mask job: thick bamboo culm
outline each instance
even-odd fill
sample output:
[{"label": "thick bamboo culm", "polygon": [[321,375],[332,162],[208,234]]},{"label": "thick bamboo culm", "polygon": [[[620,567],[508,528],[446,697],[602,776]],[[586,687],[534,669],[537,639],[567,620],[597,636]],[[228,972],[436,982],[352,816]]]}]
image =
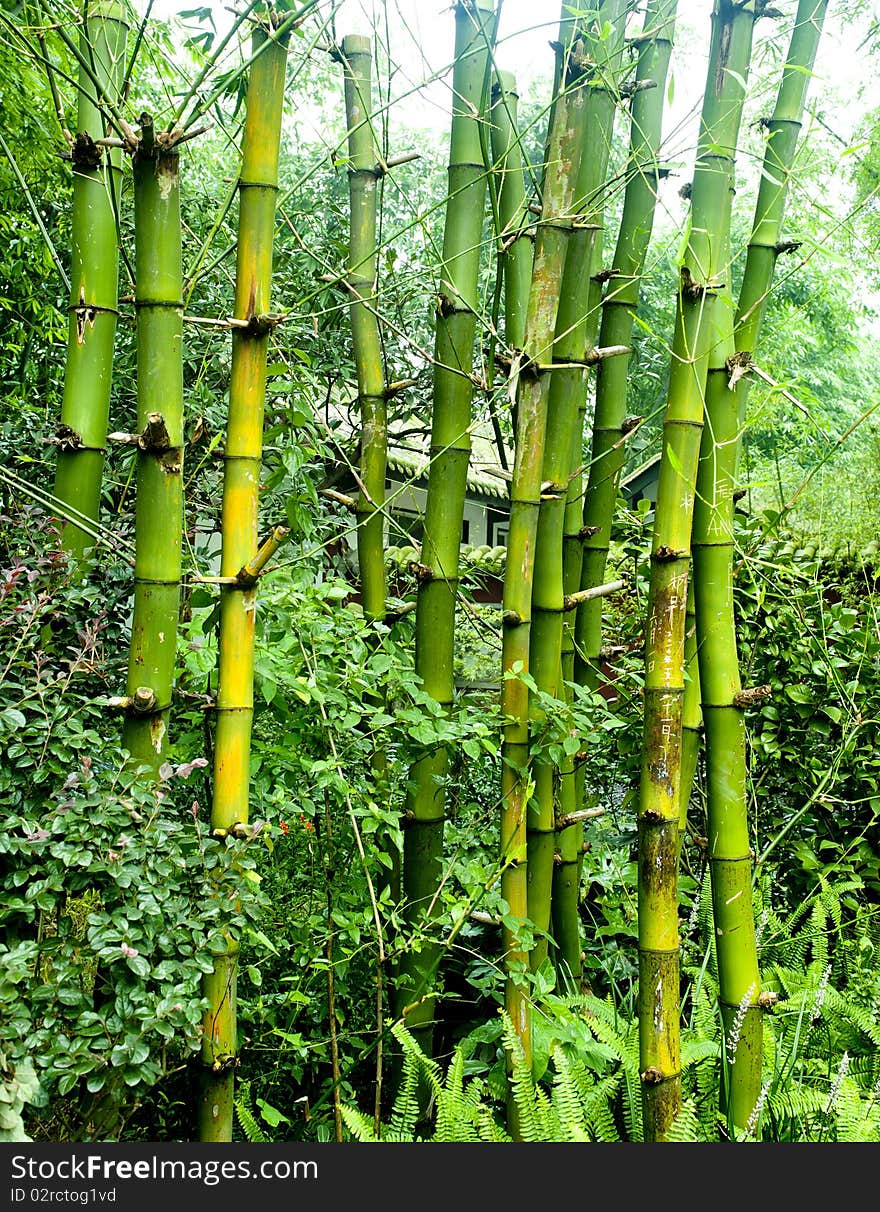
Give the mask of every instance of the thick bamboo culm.
[{"label": "thick bamboo culm", "polygon": [[762,1080],[763,1018],[760,975],[752,900],[752,864],[748,813],[745,711],[750,696],[742,694],[738,662],[733,592],[734,536],[734,500],[748,385],[748,363],[757,340],[780,246],[782,220],[809,79],[813,69],[827,2],[800,0],[773,116],[767,124],[767,142],[753,228],[736,315],[736,333],[732,301],[718,309],[717,335],[711,354],[693,530],[693,551],[697,638],[706,756],[707,833],[721,1009],[725,1033],[725,1058],[722,1102],[731,1132],[744,1131],[760,1095]]},{"label": "thick bamboo culm", "polygon": [[[662,120],[678,0],[651,0],[646,9],[632,97],[630,143],[622,217],[611,265],[613,269],[602,304],[599,347],[630,347],[639,300],[640,281],[652,233],[657,200]],[[583,588],[603,584],[618,486],[625,457],[625,421],[630,354],[626,353],[600,362],[596,374],[595,404],[587,484],[584,495],[581,527],[582,558],[580,584]],[[575,672],[578,683],[596,686],[599,676],[599,663],[603,637],[602,621],[603,601],[586,602],[577,613]]]},{"label": "thick bamboo culm", "polygon": [[[68,336],[54,493],[62,502],[94,523],[99,516],[110,401],[113,355],[118,309],[118,213],[123,151],[103,148],[97,143],[109,133],[103,103],[117,104],[124,77],[128,28],[127,6],[114,0],[97,0],[86,5],[79,44],[84,63],[79,70],[76,137],[70,152],[73,170],[71,287]],[[72,520],[64,522],[61,545],[79,561],[93,542],[92,537]]]},{"label": "thick bamboo culm", "polygon": [[[452,706],[454,694],[454,648],[460,548],[469,459],[475,340],[479,308],[479,269],[487,186],[480,126],[489,116],[489,55],[493,14],[492,0],[459,0],[455,7],[456,33],[448,188],[436,324],[430,461],[415,622],[415,670],[426,693],[446,711]],[[441,748],[421,758],[412,766],[406,804],[402,880],[403,911],[409,926],[430,932],[440,883],[448,751]],[[441,951],[437,940],[427,939],[401,957],[394,1007],[427,1052],[431,1051],[436,1001],[433,986]]]},{"label": "thick bamboo culm", "polygon": [[386,577],[384,560],[383,515],[387,453],[387,400],[382,341],[377,309],[376,284],[378,255],[376,242],[378,180],[380,173],[372,127],[371,40],[354,34],[343,39],[341,53],[343,63],[349,158],[350,234],[347,282],[352,299],[350,310],[361,429],[360,466],[360,490],[357,502],[357,549],[363,613],[367,623],[385,619],[386,610]]},{"label": "thick bamboo culm", "polygon": [[499,174],[498,204],[501,248],[499,261],[502,268],[504,291],[504,335],[506,344],[511,355],[523,348],[533,257],[533,222],[529,211],[525,170],[518,126],[518,97],[515,78],[512,73],[500,71],[493,86],[490,135],[494,170]]},{"label": "thick bamboo culm", "polygon": [[[239,575],[258,552],[258,507],[268,340],[274,321],[270,309],[273,242],[288,36],[261,26],[253,34],[253,51],[262,51],[252,62],[247,89],[239,191],[239,212],[234,317],[246,323],[233,329],[229,411],[225,449],[222,519],[220,627],[212,815],[212,830],[223,838],[248,821],[250,740],[253,712],[254,622],[257,589],[252,577]],[[230,1141],[233,1121],[233,1075],[237,1060],[236,995],[237,941],[227,933],[225,951],[214,956],[214,971],[204,979],[204,994],[210,1004],[205,1016],[202,1052],[203,1076],[199,1120],[201,1141]]]},{"label": "thick bamboo culm", "polygon": [[712,37],[691,198],[690,225],[680,275],[652,547],[645,650],[644,728],[638,826],[639,1032],[645,1138],[665,1140],[681,1106],[681,1081],[678,893],[677,882],[681,778],[685,619],[692,521],[709,354],[714,330],[714,314],[727,245],[732,176],[750,60],[755,14],[754,0],[733,6],[726,0],[715,0],[712,21]]},{"label": "thick bamboo culm", "polygon": [[[589,344],[619,350],[615,356],[597,363],[595,401],[585,488],[583,454],[587,396],[582,399],[568,488],[563,537],[563,577],[566,595],[603,583],[616,493],[624,457],[626,394],[633,320],[638,305],[639,281],[652,231],[659,173],[658,152],[676,6],[671,0],[652,0],[646,9],[630,105],[631,125],[624,201],[607,294],[603,297],[602,232],[597,233],[590,281]],[[586,601],[563,625],[563,682],[597,686],[602,639],[603,601]],[[585,803],[587,763],[565,762],[574,773],[573,803],[579,808]],[[580,830],[565,842],[569,855],[577,858],[576,879],[579,888],[583,849]],[[564,878],[561,869],[556,875],[560,884]]]},{"label": "thick bamboo culm", "polygon": [[[567,247],[575,227],[575,192],[580,170],[586,109],[586,82],[577,39],[566,45],[560,36],[560,90],[554,100],[546,147],[541,215],[537,227],[532,279],[529,297],[523,355],[514,362],[517,407],[514,467],[510,491],[511,508],[503,596],[502,678],[501,705],[503,720],[501,791],[501,888],[511,924],[504,929],[504,956],[507,975],[505,1003],[527,1057],[531,1057],[531,1015],[525,974],[529,964],[529,945],[521,930],[531,915],[532,890],[527,859],[534,848],[533,821],[528,815],[530,704],[527,684],[514,670],[529,672],[532,588],[535,569],[535,544],[540,504],[547,406],[559,293]],[[550,852],[551,873],[554,836],[553,823],[540,839]],[[568,5],[563,4],[560,35],[571,28],[567,20]]]},{"label": "thick bamboo culm", "polygon": [[[564,563],[564,532],[572,468],[581,463],[582,429],[586,402],[589,358],[594,354],[598,312],[591,313],[597,299],[593,270],[601,251],[610,149],[623,67],[624,31],[627,9],[626,0],[603,0],[593,20],[580,25],[584,54],[590,63],[583,151],[576,191],[576,206],[582,217],[568,247],[560,292],[553,360],[561,365],[551,377],[537,538],[530,658],[537,687],[563,701],[568,696],[562,678],[563,632],[567,590]],[[566,760],[549,779],[545,770],[536,771],[535,816],[555,833],[547,874],[534,870],[529,854],[530,888],[546,888],[548,905],[540,907],[552,928],[555,960],[563,985],[579,986],[581,974],[581,946],[579,916],[579,878],[584,827],[579,823],[559,828],[556,821],[578,808],[574,760]],[[532,968],[541,961],[542,939],[532,952]],[[538,905],[530,899],[530,915],[535,922]]]},{"label": "thick bamboo culm", "polygon": [[139,146],[133,155],[137,344],[137,465],[136,482],[134,600],[127,688],[129,702],[122,739],[134,762],[158,770],[168,748],[168,721],[173,687],[178,620],[183,518],[183,323],[179,156],[171,135],[155,133],[150,114],[142,114]]}]

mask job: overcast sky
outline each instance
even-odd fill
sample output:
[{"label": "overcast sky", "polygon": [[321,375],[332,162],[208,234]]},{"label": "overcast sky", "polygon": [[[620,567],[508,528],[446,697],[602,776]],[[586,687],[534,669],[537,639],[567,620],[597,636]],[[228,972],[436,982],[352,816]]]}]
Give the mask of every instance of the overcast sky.
[{"label": "overcast sky", "polygon": [[[393,85],[394,95],[408,94],[405,115],[407,123],[434,126],[443,131],[448,124],[448,77],[430,86],[424,83],[451,64],[455,26],[450,4],[440,0],[342,0],[336,5],[335,30],[338,38],[350,33],[368,33],[375,28],[384,41],[387,16],[392,58],[399,67]],[[831,97],[834,123],[841,136],[848,140],[865,111],[880,104],[880,91],[864,52],[857,49],[865,26],[844,27],[839,15],[851,5],[844,0],[832,0],[822,39],[811,96]],[[548,44],[557,32],[560,0],[503,0],[497,50],[498,65],[515,73],[523,95],[536,95],[534,85],[546,81],[552,69],[552,52]],[[679,0],[677,46],[673,61],[673,98],[665,119],[667,136],[678,130],[688,114],[698,113],[704,81],[712,0]],[[204,5],[202,0],[154,0],[153,13],[161,19],[201,4],[212,9],[216,26],[228,29],[231,6],[225,2]],[[693,121],[682,136],[676,135],[669,150],[673,153],[693,145],[697,127]],[[758,23],[758,37],[768,37],[782,24],[768,20]],[[793,13],[796,8],[795,0],[780,0],[780,7]],[[137,0],[142,12],[147,0]]]}]

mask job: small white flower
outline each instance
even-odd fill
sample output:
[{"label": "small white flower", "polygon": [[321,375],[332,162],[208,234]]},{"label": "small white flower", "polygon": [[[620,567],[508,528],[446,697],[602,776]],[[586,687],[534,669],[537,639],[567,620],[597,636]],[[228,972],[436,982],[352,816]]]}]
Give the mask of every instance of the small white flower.
[{"label": "small white flower", "polygon": [[837,1074],[832,1084],[827,1105],[825,1109],[827,1114],[832,1110],[839,1096],[842,1085],[850,1064],[850,1058],[848,1052],[844,1051]]},{"label": "small white flower", "polygon": [[810,1021],[814,1023],[819,1019],[826,995],[831,972],[831,964],[828,964],[824,971],[819,985],[817,989]]},{"label": "small white flower", "polygon": [[727,1063],[733,1065],[742,1028],[756,988],[753,982],[742,997],[731,1026],[726,1045]]}]

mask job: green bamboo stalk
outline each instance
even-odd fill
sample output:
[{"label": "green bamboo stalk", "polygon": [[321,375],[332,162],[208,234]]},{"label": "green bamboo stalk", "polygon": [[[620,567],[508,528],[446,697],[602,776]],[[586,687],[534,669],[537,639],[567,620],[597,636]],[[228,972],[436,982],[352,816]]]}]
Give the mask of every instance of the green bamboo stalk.
[{"label": "green bamboo stalk", "polygon": [[[529,672],[532,593],[547,411],[560,282],[577,215],[574,208],[583,147],[587,79],[581,41],[577,38],[567,47],[559,77],[561,90],[554,100],[546,147],[541,216],[538,225],[522,358],[514,361],[517,405],[515,459],[510,492],[511,509],[503,597],[502,679],[501,706],[504,723],[502,744],[501,823],[502,895],[508,907],[504,930],[505,1003],[527,1058],[531,1058],[531,1020],[526,976],[529,966],[529,948],[522,925],[530,917],[535,896],[529,864],[538,840],[549,853],[549,877],[536,902],[549,905],[555,821],[537,840],[527,809],[529,786],[530,712],[528,685],[521,675]],[[560,28],[562,36],[567,28],[568,5],[563,4]]]},{"label": "green bamboo stalk", "polygon": [[[666,86],[678,0],[651,0],[646,9],[631,106],[631,126],[627,180],[620,226],[612,263],[613,271],[601,309],[600,347],[630,348],[635,315],[638,309],[640,282],[653,228],[659,176],[659,153]],[[603,584],[619,480],[625,457],[625,418],[630,357],[628,353],[599,362],[587,486],[583,497],[582,542],[581,589]],[[575,678],[581,685],[597,685],[602,641],[602,599],[585,602],[578,610],[575,643]]]},{"label": "green bamboo stalk", "polygon": [[491,129],[490,133],[493,162],[500,179],[498,194],[501,251],[499,255],[499,266],[502,271],[504,286],[504,335],[511,356],[523,348],[533,257],[532,236],[521,141],[518,128],[518,96],[515,77],[511,72],[499,71],[492,90]]},{"label": "green bamboo stalk", "polygon": [[[340,58],[343,65],[349,156],[350,231],[347,284],[351,297],[350,312],[353,351],[356,369],[361,430],[359,492],[356,503],[358,560],[363,614],[376,648],[382,637],[371,626],[386,618],[387,582],[384,555],[384,514],[387,453],[387,388],[377,294],[378,251],[377,246],[378,183],[382,170],[377,160],[372,121],[372,51],[370,38],[352,35],[342,40]],[[388,786],[387,752],[383,744],[376,744],[371,755],[371,768],[384,797]],[[387,877],[395,900],[400,896],[400,856],[396,845],[387,848],[391,862]],[[370,695],[370,700],[377,709],[383,705],[382,696]]]},{"label": "green bamboo stalk", "polygon": [[[107,135],[107,120],[95,96],[93,74],[110,104],[118,101],[123,80],[128,23],[126,6],[113,0],[95,0],[86,6],[81,32],[76,137],[70,152],[73,170],[71,282],[68,337],[54,495],[92,521],[98,521],[108,423],[114,341],[118,309],[118,239],[117,220],[123,152],[103,149],[98,142]],[[62,530],[62,546],[79,561],[92,541],[88,532],[68,520]]]},{"label": "green bamboo stalk", "polygon": [[761,1093],[763,1018],[760,977],[751,890],[752,866],[747,807],[747,773],[744,711],[755,697],[740,686],[733,598],[734,500],[748,386],[745,375],[758,335],[778,253],[785,202],[806,96],[828,0],[801,0],[773,116],[767,124],[767,144],[746,268],[736,313],[736,336],[732,302],[718,309],[717,333],[710,360],[706,401],[706,422],[701,449],[693,530],[694,581],[699,664],[705,734],[708,840],[721,1011],[724,1024],[727,1061],[722,1101],[731,1129],[743,1130]]},{"label": "green bamboo stalk", "polygon": [[[601,227],[608,158],[621,69],[626,8],[625,0],[604,0],[596,9],[594,18],[579,25],[580,51],[587,65],[583,79],[587,88],[582,130],[583,149],[573,200],[579,222],[567,245],[560,285],[552,359],[557,365],[550,379],[536,538],[529,655],[530,669],[538,690],[556,698],[565,697],[560,681],[564,604],[563,563],[563,532],[569,480],[580,408],[586,396],[586,360],[591,342],[588,321],[592,267],[597,235]],[[561,967],[576,982],[580,977],[580,952],[576,878],[580,852],[580,831],[576,825],[558,832],[558,779],[549,761],[535,764],[535,793],[530,804],[528,825],[529,917],[541,931],[548,931],[552,919]],[[536,969],[547,955],[547,939],[539,936],[530,955],[531,968]],[[533,707],[534,731],[541,730],[541,712]],[[560,777],[573,779],[573,770]]]},{"label": "green bamboo stalk", "polygon": [[677,865],[681,777],[685,617],[692,520],[707,370],[728,231],[733,170],[750,59],[755,13],[755,1],[734,5],[728,0],[715,0],[710,55],[691,198],[690,224],[681,269],[653,536],[645,650],[644,733],[638,827],[639,995],[640,1055],[646,1140],[664,1140],[681,1106]]},{"label": "green bamboo stalk", "polygon": [[[258,549],[258,506],[268,339],[275,321],[270,313],[273,238],[288,37],[262,26],[253,33],[253,61],[248,82],[239,187],[240,201],[234,316],[240,323],[233,327],[229,412],[225,449],[222,518],[221,589],[217,711],[211,825],[215,836],[224,838],[247,824],[249,808],[249,759],[253,704],[254,628],[257,579],[246,572]],[[236,998],[237,940],[227,932],[225,949],[214,956],[214,968],[202,986],[209,1005],[205,1017],[202,1052],[203,1080],[199,1110],[200,1140],[230,1141],[233,1116],[233,1072],[237,1063]],[[280,24],[280,15],[270,15],[272,26]]]},{"label": "green bamboo stalk", "polygon": [[[486,176],[480,130],[488,109],[488,64],[493,18],[493,0],[459,0],[455,7],[456,35],[452,86],[453,102],[442,264],[436,326],[430,464],[415,623],[415,669],[426,693],[446,711],[452,706],[454,694],[453,665],[459,554],[469,458],[475,336],[479,303],[478,279],[486,194]],[[448,753],[442,746],[413,764],[406,804],[402,881],[404,916],[411,928],[420,922],[430,930],[440,878]],[[436,999],[432,987],[440,955],[440,947],[432,940],[401,956],[395,1007],[428,1053],[431,1049]]]},{"label": "green bamboo stalk", "polygon": [[342,39],[342,55],[349,151],[350,235],[347,283],[352,299],[350,311],[361,423],[360,490],[356,506],[358,559],[364,617],[368,623],[384,620],[386,612],[386,578],[384,560],[383,519],[387,450],[387,404],[383,353],[376,298],[377,255],[377,183],[379,175],[371,123],[371,43],[368,37],[353,35]]},{"label": "green bamboo stalk", "polygon": [[155,137],[151,115],[142,114],[140,143],[133,157],[137,331],[137,486],[135,527],[136,547],[133,614],[127,685],[130,704],[123,730],[123,742],[135,763],[158,770],[168,747],[168,718],[173,688],[180,587],[183,514],[182,472],[183,452],[183,325],[179,155],[171,137]]}]

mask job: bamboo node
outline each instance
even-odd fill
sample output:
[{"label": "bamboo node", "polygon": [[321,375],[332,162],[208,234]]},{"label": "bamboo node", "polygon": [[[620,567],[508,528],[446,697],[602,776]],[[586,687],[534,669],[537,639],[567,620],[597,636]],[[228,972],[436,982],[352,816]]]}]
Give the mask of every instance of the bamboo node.
[{"label": "bamboo node", "polygon": [[408,565],[409,571],[415,576],[417,581],[421,583],[426,583],[432,581],[435,575],[433,570],[427,565],[419,561],[411,561]]},{"label": "bamboo node", "polygon": [[130,709],[131,713],[135,715],[146,715],[151,713],[156,709],[158,702],[155,693],[152,688],[145,686],[136,687],[135,693],[131,696]]},{"label": "bamboo node", "polygon": [[669,563],[686,556],[686,552],[682,550],[677,550],[665,545],[660,545],[652,554],[652,558],[658,563]]},{"label": "bamboo node", "polygon": [[136,689],[133,695],[113,696],[106,700],[106,706],[113,708],[120,709],[134,716],[146,716],[155,712],[158,706],[158,701],[152,688],[143,686]]},{"label": "bamboo node", "polygon": [[740,351],[727,358],[725,364],[728,375],[728,390],[733,391],[739,380],[745,376],[753,363],[751,351]]},{"label": "bamboo node", "polygon": [[70,151],[70,159],[75,169],[85,172],[94,171],[100,166],[103,154],[102,150],[86,131],[77,134]]},{"label": "bamboo node", "polygon": [[170,450],[172,445],[163,414],[156,412],[148,414],[146,425],[137,440],[138,447],[146,453],[162,454]]},{"label": "bamboo node", "polygon": [[698,300],[711,291],[718,289],[719,284],[696,282],[687,266],[682,266],[680,271],[681,289],[682,296],[691,300]]},{"label": "bamboo node", "polygon": [[70,451],[82,449],[84,445],[80,434],[70,426],[64,423],[59,423],[56,427],[54,438],[49,441],[58,446],[60,450]]},{"label": "bamboo node", "polygon": [[781,255],[792,254],[799,250],[802,246],[802,241],[791,239],[777,242],[774,246],[774,251],[777,256]]},{"label": "bamboo node", "polygon": [[744,710],[754,707],[758,707],[772,698],[772,687],[769,683],[758,686],[741,690],[734,695],[733,702],[734,707]]},{"label": "bamboo node", "polygon": [[652,1066],[644,1070],[640,1075],[640,1079],[643,1084],[651,1086],[660,1084],[663,1080],[663,1073],[659,1068]]},{"label": "bamboo node", "polygon": [[251,316],[240,331],[254,337],[262,337],[267,335],[286,318],[284,314],[270,313]]},{"label": "bamboo node", "polygon": [[220,1054],[215,1057],[211,1067],[214,1073],[226,1072],[238,1068],[240,1062],[238,1057],[230,1054]]}]

